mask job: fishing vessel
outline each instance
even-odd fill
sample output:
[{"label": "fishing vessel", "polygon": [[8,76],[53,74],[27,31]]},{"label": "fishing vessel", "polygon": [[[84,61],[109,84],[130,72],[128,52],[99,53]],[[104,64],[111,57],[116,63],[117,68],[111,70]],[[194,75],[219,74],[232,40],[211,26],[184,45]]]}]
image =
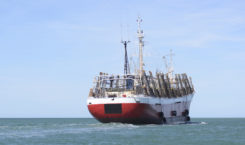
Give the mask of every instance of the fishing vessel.
[{"label": "fishing vessel", "polygon": [[[129,41],[122,41],[125,49],[124,60],[124,75],[110,75],[106,73],[100,72],[98,76],[95,76],[94,87],[90,89],[89,95],[87,99],[87,106],[89,111],[95,119],[104,123],[115,122],[135,124],[163,124],[182,123],[186,123],[190,121],[189,112],[192,99],[195,91],[192,82],[191,77],[188,77],[186,73],[178,74],[174,74],[172,65],[166,65],[167,72],[156,71],[155,76],[151,71],[147,71],[144,69],[143,54],[144,40],[143,42],[144,34],[141,28],[142,19],[139,16],[137,20],[138,28],[137,32],[139,53],[139,64],[136,72],[130,74],[130,70],[127,51],[127,45]],[[170,59],[172,62],[172,53],[170,53]]]}]

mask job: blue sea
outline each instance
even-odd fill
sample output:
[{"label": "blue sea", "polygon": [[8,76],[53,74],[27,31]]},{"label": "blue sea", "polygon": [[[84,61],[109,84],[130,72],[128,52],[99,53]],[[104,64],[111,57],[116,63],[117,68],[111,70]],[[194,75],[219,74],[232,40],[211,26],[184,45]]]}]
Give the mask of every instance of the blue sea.
[{"label": "blue sea", "polygon": [[94,119],[87,119],[81,118],[77,119],[71,118],[73,119],[0,119],[0,145],[88,145],[112,145],[154,145],[158,144],[167,145],[245,145],[245,119],[229,118],[230,119],[220,118],[216,119],[200,118],[194,118],[190,124],[174,125],[156,125],[152,124],[148,125],[138,125],[115,123],[102,124]]}]

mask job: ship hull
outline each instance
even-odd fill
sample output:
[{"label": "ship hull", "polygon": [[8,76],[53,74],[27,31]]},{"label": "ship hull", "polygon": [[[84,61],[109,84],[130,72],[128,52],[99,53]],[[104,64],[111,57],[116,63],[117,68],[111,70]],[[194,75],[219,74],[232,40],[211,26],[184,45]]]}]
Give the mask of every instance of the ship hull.
[{"label": "ship hull", "polygon": [[[103,123],[118,122],[122,123],[139,124],[162,124],[185,123],[190,120],[189,113],[182,113],[186,110],[189,110],[189,107],[192,96],[186,96],[185,98],[171,99],[165,100],[157,98],[149,97],[143,97],[121,98],[96,98],[88,99],[88,109],[91,114],[99,121]],[[177,114],[171,114],[174,110]]]},{"label": "ship hull", "polygon": [[90,112],[95,118],[101,122],[106,123],[113,122],[117,122],[135,124],[162,124],[163,122],[163,118],[162,120],[161,115],[148,104],[128,103],[124,103],[120,104],[115,104],[121,106],[121,111],[120,111],[116,113],[106,113],[106,109],[105,105],[109,106],[112,105],[116,105],[114,104],[102,104],[88,105],[88,108]]}]

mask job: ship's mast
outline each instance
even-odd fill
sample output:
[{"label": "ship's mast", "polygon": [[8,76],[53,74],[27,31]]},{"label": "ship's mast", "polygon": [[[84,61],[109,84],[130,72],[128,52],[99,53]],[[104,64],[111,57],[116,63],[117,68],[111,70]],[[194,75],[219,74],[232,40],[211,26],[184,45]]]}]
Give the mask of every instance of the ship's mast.
[{"label": "ship's mast", "polygon": [[124,75],[130,74],[130,70],[128,58],[127,51],[127,44],[131,41],[121,41],[121,43],[123,43],[125,50],[125,57],[124,61],[125,59],[124,64]]},{"label": "ship's mast", "polygon": [[143,50],[144,42],[143,40],[144,36],[143,29],[142,31],[140,25],[142,21],[142,20],[139,15],[137,21],[138,25],[138,29],[137,31],[139,42],[139,72],[138,72],[140,76],[142,76],[143,68],[143,64],[144,66],[143,61]]},{"label": "ship's mast", "polygon": [[[165,66],[167,73],[167,74],[171,81],[175,80],[173,78],[174,67],[173,69],[173,60],[174,52],[173,54],[172,49],[170,49],[170,53],[167,55],[163,56],[163,58],[165,62]],[[168,56],[169,56],[169,61],[170,61],[168,64],[167,57]]]},{"label": "ship's mast", "polygon": [[173,80],[173,74],[174,70],[173,65],[173,58],[174,52],[173,54],[172,49],[170,49],[170,55],[169,53],[170,57],[170,66],[168,72],[170,79],[171,80]]}]

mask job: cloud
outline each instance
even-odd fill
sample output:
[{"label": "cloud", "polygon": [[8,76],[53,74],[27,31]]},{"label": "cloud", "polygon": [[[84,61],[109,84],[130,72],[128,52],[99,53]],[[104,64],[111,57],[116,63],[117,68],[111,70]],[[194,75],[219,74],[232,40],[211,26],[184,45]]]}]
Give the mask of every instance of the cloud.
[{"label": "cloud", "polygon": [[177,40],[175,43],[176,46],[189,47],[201,48],[206,47],[211,43],[214,42],[226,41],[227,42],[233,42],[244,43],[245,41],[245,37],[230,36],[226,35],[224,36],[216,34],[214,34],[210,33],[210,34],[199,35],[199,36],[188,38],[183,38],[183,40]]},{"label": "cloud", "polygon": [[245,19],[242,13],[234,9],[229,8],[225,7],[219,8],[215,7],[217,8],[201,9],[195,12],[187,12],[178,15],[174,15],[172,19],[169,23],[165,23],[160,27],[149,31],[149,35],[162,39],[165,44],[170,45],[181,47],[187,47],[201,48],[209,46],[213,43],[223,41],[232,43],[236,42],[237,43],[245,43],[245,36],[243,32],[245,28]]}]

